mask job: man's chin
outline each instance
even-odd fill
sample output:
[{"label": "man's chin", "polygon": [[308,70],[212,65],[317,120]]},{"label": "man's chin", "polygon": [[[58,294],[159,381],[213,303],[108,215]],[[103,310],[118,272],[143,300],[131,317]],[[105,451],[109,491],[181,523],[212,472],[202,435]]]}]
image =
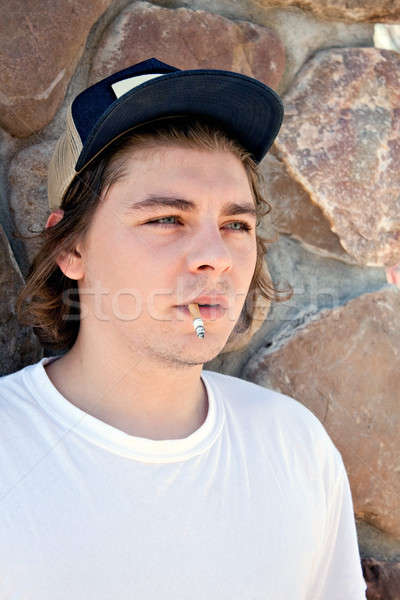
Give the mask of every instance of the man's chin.
[{"label": "man's chin", "polygon": [[[168,363],[183,366],[191,366],[202,365],[211,361],[221,352],[225,345],[225,343],[221,343],[221,340],[217,345],[215,342],[207,346],[205,339],[195,339],[196,347],[192,345],[180,349],[172,348],[164,352],[160,353],[160,357],[162,356],[167,364]],[[204,344],[203,348],[200,344]]]},{"label": "man's chin", "polygon": [[172,334],[171,331],[160,331],[158,336],[150,338],[142,333],[136,333],[134,340],[130,335],[129,346],[134,354],[138,354],[152,362],[153,359],[160,364],[167,365],[173,363],[177,365],[201,365],[214,359],[222,351],[226,344],[229,337],[230,331],[221,332],[213,331],[212,326],[208,328],[205,322],[205,338],[198,338],[194,330],[190,331],[185,331],[183,335],[179,335],[179,330]]}]

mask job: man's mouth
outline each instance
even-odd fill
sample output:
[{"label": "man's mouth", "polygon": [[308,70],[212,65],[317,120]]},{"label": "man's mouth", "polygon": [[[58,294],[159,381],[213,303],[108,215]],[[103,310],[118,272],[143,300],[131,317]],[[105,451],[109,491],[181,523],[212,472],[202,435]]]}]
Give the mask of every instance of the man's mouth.
[{"label": "man's mouth", "polygon": [[198,303],[199,308],[201,306],[205,307],[203,306],[209,306],[207,307],[214,306],[221,306],[218,304],[204,304]]},{"label": "man's mouth", "polygon": [[208,291],[195,298],[189,300],[184,304],[176,307],[182,312],[191,317],[189,309],[189,304],[198,304],[201,318],[205,320],[215,320],[219,319],[225,315],[229,307],[228,298],[215,290],[206,290]]},{"label": "man's mouth", "polygon": [[217,307],[219,306],[225,309],[229,306],[227,297],[223,295],[213,292],[215,293],[211,293],[203,294],[185,303],[186,307],[190,304],[197,304],[204,307]]},{"label": "man's mouth", "polygon": [[[213,304],[215,305],[207,304],[203,304],[197,303],[199,307],[199,311],[202,319],[205,320],[215,320],[219,319],[225,315],[227,309],[219,304]],[[189,310],[188,305],[181,305],[176,307],[179,311],[184,313],[190,318],[192,318]]]}]

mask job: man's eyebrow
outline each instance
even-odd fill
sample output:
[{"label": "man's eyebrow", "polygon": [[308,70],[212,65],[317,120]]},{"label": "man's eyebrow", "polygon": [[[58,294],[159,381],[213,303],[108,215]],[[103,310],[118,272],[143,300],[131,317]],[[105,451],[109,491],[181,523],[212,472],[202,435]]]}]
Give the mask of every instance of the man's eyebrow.
[{"label": "man's eyebrow", "polygon": [[[162,208],[172,208],[186,212],[194,212],[196,208],[196,204],[192,201],[186,199],[167,196],[154,196],[152,195],[140,201],[129,205],[128,212],[143,212],[149,209]],[[247,214],[252,216],[257,217],[257,212],[254,204],[246,202],[245,203],[229,202],[222,207],[222,216]]]}]

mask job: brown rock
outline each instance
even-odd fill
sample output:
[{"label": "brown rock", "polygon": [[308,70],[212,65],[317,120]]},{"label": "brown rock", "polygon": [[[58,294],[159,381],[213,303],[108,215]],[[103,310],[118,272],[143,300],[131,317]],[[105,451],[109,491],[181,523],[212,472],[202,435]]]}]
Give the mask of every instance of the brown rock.
[{"label": "brown rock", "polygon": [[295,6],[306,11],[311,11],[313,15],[321,19],[335,19],[353,22],[359,22],[394,23],[399,21],[400,17],[400,0],[381,0],[378,2],[375,0],[262,0],[262,3],[268,8],[272,6],[287,7]]},{"label": "brown rock", "polygon": [[25,137],[37,131],[50,122],[62,102],[67,86],[84,49],[87,36],[91,27],[110,4],[112,0],[93,0],[89,2],[53,0],[15,0],[2,10],[2,18],[0,22],[0,65],[0,125],[14,136]]},{"label": "brown rock", "polygon": [[[10,208],[13,215],[17,233],[25,236],[29,236],[42,230],[45,225],[49,212],[47,196],[47,171],[49,162],[56,142],[52,141],[28,147],[19,152],[11,162],[9,171],[10,195]],[[34,239],[23,240],[26,249],[29,262],[31,262],[39,246],[39,242]]]},{"label": "brown rock", "polygon": [[400,438],[398,434],[400,427],[399,393],[400,387],[400,323],[398,316],[400,309],[400,289],[389,287],[381,291],[367,294],[350,301],[344,306],[321,312],[316,319],[299,327],[289,339],[287,333],[276,339],[270,348],[262,348],[249,362],[243,372],[244,378],[289,395],[306,405],[322,422],[341,453],[349,475],[356,515],[372,525],[395,536],[400,536],[400,515],[398,499],[400,495]]},{"label": "brown rock", "polygon": [[289,10],[277,8],[267,9],[262,12],[258,6],[258,12],[253,19],[257,23],[271,27],[281,40],[285,47],[286,59],[285,72],[277,90],[281,95],[288,89],[295,76],[305,62],[319,50],[335,47],[367,47],[373,45],[374,24],[365,23],[348,23],[336,21],[318,20],[309,12],[305,12],[293,8]]},{"label": "brown rock", "polygon": [[319,206],[344,249],[357,263],[373,266],[392,265],[400,262],[400,172],[398,168],[400,157],[399,135],[400,131],[400,55],[394,52],[372,48],[349,48],[319,52],[300,72],[291,90],[285,97],[286,113],[283,126],[276,142],[278,153],[293,178],[297,180],[308,193],[313,203]]},{"label": "brown rock", "polygon": [[272,212],[263,219],[268,228],[270,223],[279,233],[287,234],[300,241],[309,250],[319,255],[333,257],[349,263],[355,262],[344,250],[336,234],[331,231],[329,224],[321,209],[313,203],[309,195],[299,182],[289,176],[284,164],[271,154],[268,154],[261,164],[260,168],[265,182],[264,189],[265,197],[272,206]]},{"label": "brown rock", "polygon": [[232,0],[197,0],[192,3],[167,0],[157,0],[157,5],[168,7],[179,4],[189,6],[193,9],[215,12],[235,21],[240,20],[251,21],[261,26],[271,28],[276,34],[284,45],[286,57],[285,72],[279,85],[276,89],[279,93],[283,93],[306,60],[322,48],[363,46],[373,46],[374,24],[370,23],[346,22],[337,20],[315,19],[311,11],[306,11],[296,8],[281,8],[276,4],[272,5],[268,2],[263,3],[258,0],[243,0],[233,2]]},{"label": "brown rock", "polygon": [[0,375],[5,375],[14,372],[27,365],[37,361],[41,358],[42,354],[39,342],[31,329],[20,325],[16,318],[15,301],[18,293],[24,282],[3,229],[0,224],[0,345],[1,349],[0,356]]},{"label": "brown rock", "polygon": [[113,72],[153,56],[162,61],[182,69],[199,68],[216,68],[238,71],[261,80],[275,88],[278,84],[284,70],[285,56],[284,47],[272,30],[244,21],[233,21],[215,14],[183,8],[173,9],[163,8],[144,2],[136,2],[125,9],[106,30],[93,61],[93,67],[90,80],[93,83]]},{"label": "brown rock", "polygon": [[393,562],[400,561],[400,538],[396,538],[372,526],[366,522],[360,519],[356,519],[356,525],[358,541],[361,557],[373,557],[378,560],[386,562]]},{"label": "brown rock", "polygon": [[362,561],[363,572],[364,578],[367,584],[367,600],[400,600],[400,562],[393,562],[379,561],[373,558],[364,558]]}]

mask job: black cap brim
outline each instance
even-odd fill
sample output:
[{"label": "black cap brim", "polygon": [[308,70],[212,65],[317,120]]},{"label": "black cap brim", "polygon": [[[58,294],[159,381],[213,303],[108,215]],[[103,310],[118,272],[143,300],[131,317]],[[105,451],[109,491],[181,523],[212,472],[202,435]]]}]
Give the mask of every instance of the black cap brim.
[{"label": "black cap brim", "polygon": [[271,146],[280,129],[284,112],[282,103],[278,95],[270,88],[256,79],[234,72],[219,70],[198,70],[177,71],[154,78],[134,88],[114,101],[95,124],[84,143],[75,168],[78,173],[105,148],[122,134],[140,125],[163,117],[181,115],[192,115],[208,117],[220,123],[229,135],[237,139],[252,156],[256,163],[260,162]]}]

